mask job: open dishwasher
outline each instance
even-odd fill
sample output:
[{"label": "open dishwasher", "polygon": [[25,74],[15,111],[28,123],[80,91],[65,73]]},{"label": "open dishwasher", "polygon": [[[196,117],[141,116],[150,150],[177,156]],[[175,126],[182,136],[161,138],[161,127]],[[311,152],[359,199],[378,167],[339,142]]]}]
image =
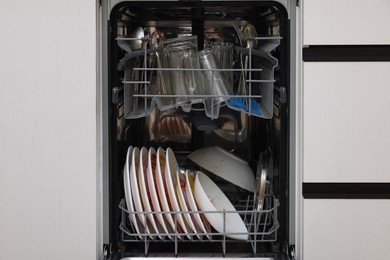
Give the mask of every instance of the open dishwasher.
[{"label": "open dishwasher", "polygon": [[[288,143],[289,130],[288,105],[289,78],[288,57],[289,40],[287,11],[279,2],[257,1],[146,1],[136,2],[119,2],[110,12],[108,31],[108,58],[109,145],[108,157],[109,165],[109,231],[108,258],[113,259],[140,257],[249,257],[279,259],[288,259],[289,202]],[[234,210],[223,208],[212,211],[203,210],[197,198],[192,205],[187,198],[177,209],[172,204],[166,183],[162,184],[166,191],[167,200],[161,193],[156,200],[158,205],[154,207],[138,201],[132,196],[138,180],[129,185],[132,165],[144,153],[163,154],[165,160],[174,156],[178,176],[192,176],[197,180],[201,178],[216,185],[231,204]],[[251,169],[253,187],[248,189],[226,179],[224,173],[218,174],[193,156],[208,149],[213,149],[245,164]],[[245,232],[229,231],[229,217],[234,214],[243,222]],[[200,225],[208,228],[191,228],[190,221],[196,223],[195,218],[201,219]],[[148,181],[146,196],[151,205],[153,200]],[[167,224],[168,228],[154,227],[148,221],[159,223],[163,225]],[[213,217],[219,217],[220,226],[212,222]],[[243,172],[236,171],[234,175],[239,179]],[[161,207],[165,198],[170,206]],[[141,207],[141,211],[134,207],[138,202]],[[202,160],[216,161],[210,157]],[[225,170],[230,170],[225,161]],[[185,208],[185,204],[195,206]],[[165,165],[160,167],[164,173]],[[159,182],[154,179],[155,187]]]}]

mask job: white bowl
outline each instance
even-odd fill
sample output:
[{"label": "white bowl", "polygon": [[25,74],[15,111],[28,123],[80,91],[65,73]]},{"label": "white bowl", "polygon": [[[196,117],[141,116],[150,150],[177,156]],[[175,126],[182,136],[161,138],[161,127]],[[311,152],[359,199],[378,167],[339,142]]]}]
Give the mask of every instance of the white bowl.
[{"label": "white bowl", "polygon": [[[204,211],[236,211],[236,210],[229,200],[214,182],[202,172],[197,172],[195,183],[195,189],[194,193],[196,201],[200,209]],[[243,221],[237,212],[233,212],[231,213],[225,213],[225,232],[227,237],[239,240],[248,240],[248,231]],[[224,233],[224,214],[220,212],[204,213],[204,215],[211,225],[220,233]]]},{"label": "white bowl", "polygon": [[[186,195],[188,203],[188,207],[190,211],[198,211],[198,207],[197,207],[193,193],[194,193],[195,179],[195,173],[188,170],[185,172],[186,184],[185,189],[183,193]],[[206,233],[206,237],[210,240],[211,238],[209,234],[207,233],[211,233],[211,229],[210,225],[206,219],[200,214],[197,212],[193,212],[192,215],[198,231],[196,232],[201,233]]]},{"label": "white bowl", "polygon": [[217,146],[212,147],[206,147],[193,152],[187,157],[201,167],[230,182],[238,186],[251,192],[255,192],[256,188],[256,183],[254,174],[247,162],[239,158],[233,154]]}]

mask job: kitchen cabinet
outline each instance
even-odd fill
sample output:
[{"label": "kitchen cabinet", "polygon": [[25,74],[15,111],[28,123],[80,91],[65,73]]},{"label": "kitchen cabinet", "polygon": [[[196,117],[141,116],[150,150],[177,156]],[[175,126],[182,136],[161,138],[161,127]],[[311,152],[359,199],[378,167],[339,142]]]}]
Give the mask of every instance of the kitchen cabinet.
[{"label": "kitchen cabinet", "polygon": [[304,143],[303,182],[390,182],[390,175],[388,171],[390,164],[389,156],[390,152],[390,123],[388,99],[390,95],[390,62],[305,62],[303,68],[304,77],[303,81],[304,89],[304,109],[303,122]]},{"label": "kitchen cabinet", "polygon": [[305,199],[303,205],[303,259],[327,260],[348,259],[360,260],[369,259],[390,259],[390,252],[387,248],[390,240],[390,222],[388,217],[390,213],[390,200],[331,200]]},{"label": "kitchen cabinet", "polygon": [[23,1],[1,1],[0,38],[0,170],[0,239],[1,259],[96,259],[102,250],[98,229],[100,212],[97,200],[99,192],[97,150],[99,146],[97,118],[97,4],[95,0],[80,1],[76,0],[64,1]]},{"label": "kitchen cabinet", "polygon": [[390,30],[388,26],[390,19],[387,13],[390,8],[390,2],[386,0],[368,1],[332,0],[328,1],[310,0],[303,0],[302,35],[303,61],[302,70],[303,107],[302,120],[303,147],[302,168],[302,189],[303,193],[302,208],[302,258],[306,260],[315,259],[389,259],[390,255],[386,247],[390,239],[389,233],[390,225],[387,216],[390,212],[389,191],[390,176],[388,172],[390,164],[388,157],[390,153],[390,124],[388,103],[390,79]]},{"label": "kitchen cabinet", "polygon": [[318,0],[303,0],[303,45],[362,45],[373,44],[378,45],[390,43],[390,16],[387,14],[390,9],[390,1],[386,0],[361,0],[357,1],[347,0],[330,0],[326,1]]}]

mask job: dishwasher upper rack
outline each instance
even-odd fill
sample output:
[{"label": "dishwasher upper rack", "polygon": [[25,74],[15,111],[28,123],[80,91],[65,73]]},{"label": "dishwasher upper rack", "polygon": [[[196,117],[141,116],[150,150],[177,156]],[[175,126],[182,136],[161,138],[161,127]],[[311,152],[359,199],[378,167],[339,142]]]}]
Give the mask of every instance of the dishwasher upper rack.
[{"label": "dishwasher upper rack", "polygon": [[[121,212],[121,220],[119,228],[121,232],[121,240],[124,242],[143,243],[145,256],[149,254],[149,247],[150,243],[170,243],[174,244],[174,255],[178,255],[180,243],[220,243],[221,247],[221,254],[225,256],[228,243],[245,243],[251,246],[253,255],[257,255],[257,242],[273,242],[277,240],[277,232],[279,228],[278,213],[279,201],[273,195],[267,194],[265,197],[265,206],[261,211],[253,209],[254,202],[252,196],[245,200],[240,200],[233,204],[237,211],[197,211],[163,212],[129,212],[126,207],[125,199],[122,199],[119,205]],[[228,233],[219,233],[212,228],[211,233],[207,233],[211,239],[206,238],[205,233],[179,233],[176,226],[174,233],[160,233],[163,239],[156,238],[154,240],[150,238],[150,234],[144,233],[137,233],[135,228],[130,220],[129,214],[143,214],[146,220],[146,215],[151,214],[173,214],[175,219],[178,214],[188,214],[196,213],[223,214],[223,219],[226,220],[226,215],[238,213],[244,221],[247,230],[248,240],[238,240],[227,238]],[[193,237],[193,241],[185,237],[187,234]],[[203,240],[198,239],[197,235],[203,236]],[[230,234],[239,235],[239,233],[229,233]]]},{"label": "dishwasher upper rack", "polygon": [[[205,110],[205,114],[212,119],[218,118],[220,107],[225,105],[234,110],[242,111],[252,116],[268,119],[272,118],[273,114],[273,98],[275,78],[274,77],[274,71],[278,64],[278,60],[270,54],[279,45],[282,37],[278,36],[270,36],[266,37],[252,37],[244,40],[260,41],[259,47],[255,48],[234,47],[234,50],[241,55],[246,56],[248,60],[248,67],[241,64],[243,67],[230,69],[222,68],[211,70],[214,71],[231,71],[234,73],[243,73],[245,78],[245,93],[235,93],[229,96],[209,95],[165,95],[157,92],[156,87],[152,85],[158,81],[157,76],[158,72],[170,70],[194,70],[204,72],[211,71],[207,69],[186,69],[150,67],[150,57],[160,51],[160,48],[149,48],[145,43],[143,49],[132,51],[126,49],[127,52],[125,56],[119,63],[117,67],[118,71],[124,71],[123,81],[124,89],[124,114],[126,119],[133,119],[145,117],[156,107],[161,111],[177,108],[181,107],[184,112],[189,112],[192,110]],[[183,106],[176,103],[168,106],[163,100],[165,98],[188,98],[192,100],[198,100],[203,99],[199,107],[198,101],[189,105]],[[123,47],[123,41],[148,41],[151,39],[146,37],[141,38],[119,37],[115,39],[122,44],[118,45]],[[218,97],[226,98],[228,101],[221,104],[214,103]],[[205,99],[211,102],[210,109],[206,109]],[[154,79],[149,76],[154,74]]]}]

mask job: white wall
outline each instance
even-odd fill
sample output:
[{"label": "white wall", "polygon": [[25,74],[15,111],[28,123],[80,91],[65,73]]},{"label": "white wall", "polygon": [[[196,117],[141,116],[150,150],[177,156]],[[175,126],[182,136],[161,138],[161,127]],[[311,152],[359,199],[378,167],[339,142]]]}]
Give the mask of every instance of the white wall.
[{"label": "white wall", "polygon": [[19,1],[0,1],[0,197],[0,243],[1,259],[96,259],[96,146],[96,0],[35,0],[21,0]]}]

